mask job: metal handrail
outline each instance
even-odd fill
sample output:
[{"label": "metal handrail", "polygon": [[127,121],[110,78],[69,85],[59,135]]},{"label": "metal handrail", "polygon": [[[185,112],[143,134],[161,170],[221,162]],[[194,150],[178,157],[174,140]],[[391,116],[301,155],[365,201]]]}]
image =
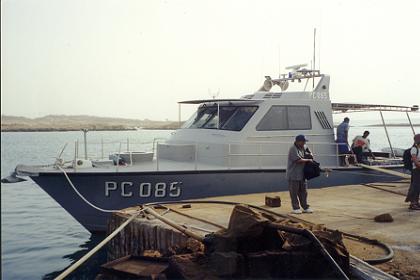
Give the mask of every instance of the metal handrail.
[{"label": "metal handrail", "polygon": [[[258,136],[250,136],[246,137],[249,139],[256,138],[293,138],[297,135],[295,134],[292,134],[288,135],[276,135]],[[310,134],[305,134],[305,136],[331,136],[331,135],[335,136],[335,134],[333,133],[327,133],[319,134],[314,133]]]},{"label": "metal handrail", "polygon": [[[330,143],[316,142],[312,142],[307,145],[311,146],[313,154],[319,156],[330,156],[335,157],[339,156],[338,151],[338,147],[339,143]],[[263,141],[258,141],[260,142],[244,143],[239,143],[241,142],[235,143],[231,143],[227,144],[228,146],[228,154],[225,156],[287,156],[287,154],[264,153],[246,153],[242,154],[238,153],[232,153],[231,150],[232,145],[240,145],[242,144],[247,145],[260,144],[258,145],[260,152],[263,145],[261,144],[273,144],[271,145],[278,144],[285,144],[289,145],[292,143],[288,142],[283,142]],[[336,153],[334,154],[318,154],[314,152],[315,148],[318,145],[324,145],[335,146],[336,148]],[[197,153],[198,154],[198,150],[197,147],[200,145],[197,143],[190,143],[186,144],[180,143],[172,143],[169,145],[178,146],[194,146]],[[194,159],[198,159],[198,155],[197,155]],[[160,144],[157,140],[156,145]],[[204,144],[202,145],[206,145],[208,144]]]},{"label": "metal handrail", "polygon": [[[234,156],[232,157],[240,156],[245,156],[258,157],[259,167],[260,169],[262,165],[262,157],[270,157],[274,156],[285,157],[289,155],[287,154],[273,153],[262,153],[262,144],[285,144],[289,145],[292,143],[287,142],[283,142],[259,141],[261,142],[257,142],[249,143],[250,144],[259,144],[258,147],[259,153],[232,153],[231,150],[231,143],[229,144],[228,161],[228,168],[232,167],[231,166],[230,156]],[[320,157],[336,157],[337,159],[337,165],[339,165],[339,156],[338,147],[339,143],[315,143],[313,142],[309,144],[312,148],[311,150],[314,155]],[[318,154],[314,153],[314,147],[317,145],[331,145],[336,147],[336,153],[334,154]]]},{"label": "metal handrail", "polygon": [[[255,165],[262,169],[264,157],[286,157],[288,153],[278,153],[274,152],[272,153],[265,151],[264,153],[264,148],[276,146],[282,146],[286,145],[289,146],[293,143],[284,141],[253,141],[251,142],[218,143],[221,145],[226,145],[228,149],[228,153],[222,156],[223,159],[227,160],[227,164],[226,168],[228,169],[232,168],[232,158],[239,157],[258,157],[258,161],[255,162]],[[318,157],[337,157],[337,165],[339,165],[339,158],[338,147],[339,143],[323,142],[310,142],[308,145],[314,155]],[[193,168],[198,171],[200,160],[209,157],[205,154],[200,155],[200,147],[208,145],[210,143],[202,144],[195,142],[193,143],[171,143],[167,145],[180,146],[193,146],[194,148]],[[166,140],[166,138],[158,137],[155,137],[152,142],[137,142],[141,144],[152,144],[153,159],[156,161],[156,169],[158,172],[161,168],[161,162],[162,158],[159,157],[159,147],[162,140]],[[112,143],[119,144],[118,153],[119,155],[122,151],[122,145],[126,143],[128,147],[134,143],[129,140],[125,141],[101,142],[100,158],[104,158],[104,145]],[[326,147],[331,146],[335,146],[335,153],[327,154],[323,153],[317,154],[315,150],[319,151],[318,146]],[[249,146],[253,147],[251,153],[243,152],[237,153],[233,152],[233,147],[241,145],[242,150]],[[78,140],[75,143],[75,159],[78,158]],[[132,152],[128,151],[130,155],[130,166],[133,166],[132,159]],[[119,172],[119,167],[117,164],[114,171]],[[92,154],[92,158],[97,158]],[[95,153],[98,153],[97,148]],[[88,143],[91,145],[94,143]]]},{"label": "metal handrail", "polygon": [[[253,153],[255,154],[230,154],[230,156],[288,156],[288,154],[262,154],[256,153],[258,154]],[[336,155],[328,154],[315,154],[313,155],[325,157],[326,156],[336,157]]]}]

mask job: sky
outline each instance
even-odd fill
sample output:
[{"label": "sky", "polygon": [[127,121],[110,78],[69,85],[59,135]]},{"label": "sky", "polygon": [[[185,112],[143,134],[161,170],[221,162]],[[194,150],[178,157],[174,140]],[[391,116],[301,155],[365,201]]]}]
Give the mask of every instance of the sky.
[{"label": "sky", "polygon": [[[331,76],[330,96],[336,102],[378,103],[402,105],[420,104],[420,79],[417,71],[420,64],[420,1],[337,1],[287,1],[177,0],[3,0],[1,19],[1,114],[31,117],[38,117],[50,114],[88,115],[160,120],[179,118],[177,101],[206,98],[219,92],[219,98],[236,98],[256,91],[263,83],[265,74],[276,77],[285,66],[311,62],[313,52],[313,28],[317,29],[316,68]],[[182,118],[186,119],[195,108],[190,106],[183,109]]]}]

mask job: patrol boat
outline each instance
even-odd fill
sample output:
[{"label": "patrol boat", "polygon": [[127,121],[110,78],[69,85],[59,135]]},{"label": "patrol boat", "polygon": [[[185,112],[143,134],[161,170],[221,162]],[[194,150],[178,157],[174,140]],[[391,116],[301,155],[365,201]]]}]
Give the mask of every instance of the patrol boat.
[{"label": "patrol boat", "polygon": [[[286,171],[288,150],[293,143],[296,135],[303,134],[310,140],[307,144],[322,167],[332,170],[309,182],[310,188],[315,188],[383,181],[399,180],[396,176],[381,174],[355,166],[340,166],[340,156],[334,133],[333,112],[372,111],[398,111],[407,113],[418,111],[418,106],[395,106],[368,104],[331,103],[329,91],[330,76],[321,74],[319,70],[309,70],[298,65],[289,68],[289,72],[274,79],[268,76],[259,90],[236,99],[216,99],[183,101],[178,103],[199,105],[196,113],[164,142],[155,141],[153,152],[132,151],[110,155],[109,161],[78,158],[78,151],[70,161],[60,160],[48,166],[38,166],[18,165],[15,170],[15,181],[22,176],[28,176],[56,201],[83,226],[91,232],[105,231],[107,219],[112,211],[150,202],[182,200],[237,194],[283,191],[287,190]],[[401,168],[401,160],[389,153],[381,152],[371,164],[383,164],[387,168]],[[302,86],[303,90],[289,90],[293,86]],[[273,86],[279,86],[279,91],[271,92]]]}]

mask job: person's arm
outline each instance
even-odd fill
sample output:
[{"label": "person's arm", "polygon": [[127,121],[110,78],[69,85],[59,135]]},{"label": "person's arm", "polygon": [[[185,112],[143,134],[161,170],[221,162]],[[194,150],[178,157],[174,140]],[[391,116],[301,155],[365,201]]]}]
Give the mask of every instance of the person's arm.
[{"label": "person's arm", "polygon": [[417,168],[420,168],[420,161],[418,160],[416,155],[413,155],[412,158],[413,163],[414,163]]},{"label": "person's arm", "polygon": [[304,158],[307,159],[314,159],[314,157],[312,151],[308,148],[310,147],[306,147],[305,149]]},{"label": "person's arm", "polygon": [[366,149],[370,152],[372,152],[370,148],[370,140],[368,139],[366,139]]},{"label": "person's arm", "polygon": [[[420,169],[420,161],[418,159],[417,155],[419,151],[418,148],[419,150],[418,146],[416,150],[416,147],[413,147],[411,151],[412,161],[418,169],[419,167]],[[414,149],[414,153],[413,151]]]},{"label": "person's arm", "polygon": [[311,159],[306,159],[302,157],[299,153],[298,149],[296,148],[292,148],[289,152],[290,154],[289,159],[298,164],[301,164],[312,161]]},{"label": "person's arm", "polygon": [[371,148],[370,147],[370,139],[367,139],[366,144],[366,149],[367,149],[369,153],[373,160],[374,159],[375,159],[374,153],[373,155]]},{"label": "person's arm", "polygon": [[296,159],[296,163],[302,164],[303,163],[311,162],[314,160],[310,159],[307,159],[301,158],[297,160]]},{"label": "person's arm", "polygon": [[352,141],[351,148],[350,146],[351,150],[350,148],[351,151],[355,146],[356,141],[358,136],[354,137],[354,139]]},{"label": "person's arm", "polygon": [[349,145],[348,136],[349,128],[349,124],[347,123],[344,129],[345,140],[346,140],[347,145]]}]

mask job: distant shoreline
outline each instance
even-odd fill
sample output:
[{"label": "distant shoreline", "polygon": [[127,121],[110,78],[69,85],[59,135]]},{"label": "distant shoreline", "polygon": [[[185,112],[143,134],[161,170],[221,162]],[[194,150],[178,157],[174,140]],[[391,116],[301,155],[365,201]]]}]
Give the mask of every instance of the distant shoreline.
[{"label": "distant shoreline", "polygon": [[[27,129],[23,128],[21,129],[1,129],[1,132],[64,132],[81,131],[81,129],[75,129],[77,128],[71,129],[72,128],[66,129],[57,129],[49,128],[31,129]],[[130,128],[120,128],[116,129],[108,128],[105,128],[101,129],[89,129],[89,131],[132,131],[153,130],[174,130],[178,128],[144,128],[140,129]]]},{"label": "distant shoreline", "polygon": [[38,118],[28,118],[24,117],[1,115],[1,132],[55,132],[78,131],[85,129],[92,131],[129,131],[146,129],[151,130],[172,130],[180,127],[180,123],[176,121],[172,121],[168,120],[164,121],[157,121],[145,119],[144,120],[103,117],[90,116],[86,115],[75,115],[71,116],[65,115],[50,115]]}]

